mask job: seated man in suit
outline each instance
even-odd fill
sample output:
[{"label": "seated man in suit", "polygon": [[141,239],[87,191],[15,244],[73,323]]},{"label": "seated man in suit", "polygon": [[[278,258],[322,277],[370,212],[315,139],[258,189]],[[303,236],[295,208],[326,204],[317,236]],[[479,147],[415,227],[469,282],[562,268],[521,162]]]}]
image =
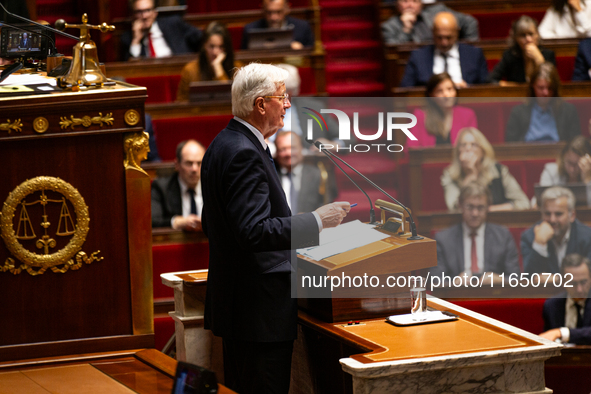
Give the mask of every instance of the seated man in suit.
[{"label": "seated man in suit", "polygon": [[200,180],[201,174],[201,165],[206,149],[198,142],[194,140],[187,140],[178,144],[176,152],[175,165],[176,173],[170,177],[157,179],[152,182],[151,198],[152,216],[152,227],[168,227],[188,231],[196,231],[201,230],[201,213],[203,205]]},{"label": "seated man in suit", "polygon": [[276,28],[274,29],[293,27],[293,40],[290,47],[295,50],[301,49],[305,47],[310,47],[314,45],[314,34],[308,22],[300,19],[288,16],[289,12],[289,5],[287,0],[263,0],[263,9],[265,18],[255,21],[244,26],[241,47],[241,49],[248,49],[249,35],[249,31],[253,29],[257,29]]},{"label": "seated man in suit", "polygon": [[303,163],[303,156],[301,139],[297,134],[287,131],[281,131],[276,134],[275,142],[276,150],[276,157],[275,162],[277,169],[288,204],[293,214],[304,212],[310,212],[315,210],[321,206],[333,201],[337,194],[336,185],[334,177],[323,180],[322,174],[320,169],[317,165]]},{"label": "seated man in suit", "polygon": [[488,209],[491,201],[490,189],[476,182],[471,182],[462,188],[459,197],[460,208],[462,215],[462,222],[454,226],[437,233],[435,237],[437,244],[437,266],[431,269],[431,274],[441,276],[442,273],[449,277],[461,276],[465,273],[469,275],[479,275],[485,273],[487,279],[491,272],[493,281],[499,280],[498,274],[504,273],[508,274],[520,272],[517,247],[513,238],[508,229],[502,226],[486,222]]},{"label": "seated man in suit", "polygon": [[486,60],[481,49],[467,44],[457,43],[458,37],[458,25],[455,16],[448,12],[439,12],[433,20],[433,36],[434,44],[422,47],[412,52],[404,73],[400,87],[424,86],[433,74],[448,73],[458,88],[466,87],[471,84],[481,84],[487,82],[488,72]]},{"label": "seated man in suit", "polygon": [[473,16],[453,11],[445,5],[440,3],[424,7],[422,0],[395,0],[397,9],[400,14],[393,16],[381,25],[383,38],[386,44],[397,44],[410,42],[419,43],[429,41],[433,39],[432,33],[433,19],[436,14],[440,12],[452,12],[458,21],[459,27],[459,39],[469,41],[479,41],[479,31],[478,22]]},{"label": "seated man in suit", "polygon": [[575,66],[572,79],[574,81],[587,81],[591,80],[591,76],[590,72],[591,68],[591,38],[587,38],[580,41],[576,58],[575,59]]},{"label": "seated man in suit", "polygon": [[573,343],[579,345],[591,345],[591,302],[589,302],[589,293],[591,289],[591,260],[575,253],[565,256],[561,269],[561,273],[564,279],[572,278],[565,293],[547,300],[544,304],[543,312],[545,332],[539,335],[552,341],[559,340],[564,343]]},{"label": "seated man in suit", "polygon": [[156,8],[155,0],[131,0],[133,16],[132,30],[124,32],[121,37],[121,56],[123,60],[127,60],[131,57],[166,57],[174,55],[189,53],[197,53],[200,48],[202,34],[200,30],[184,22],[180,16],[176,15],[159,17]]},{"label": "seated man in suit", "polygon": [[542,220],[524,232],[521,237],[521,250],[525,272],[532,273],[559,273],[564,257],[568,254],[577,253],[591,259],[591,229],[576,219],[575,204],[575,197],[569,189],[558,186],[546,189],[541,196],[541,212]]}]

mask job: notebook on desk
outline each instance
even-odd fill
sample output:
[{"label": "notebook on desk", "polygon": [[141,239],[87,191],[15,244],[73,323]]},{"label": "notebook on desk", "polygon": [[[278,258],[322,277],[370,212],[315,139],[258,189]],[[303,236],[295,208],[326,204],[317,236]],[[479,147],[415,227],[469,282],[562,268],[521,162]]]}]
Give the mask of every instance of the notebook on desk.
[{"label": "notebook on desk", "polygon": [[191,82],[189,89],[189,101],[201,103],[204,102],[231,102],[231,91],[232,81],[201,81],[199,82]]},{"label": "notebook on desk", "polygon": [[257,29],[253,29],[248,32],[249,38],[248,45],[248,49],[258,50],[263,49],[287,49],[291,48],[291,43],[293,40],[293,26],[286,29],[277,28]]}]

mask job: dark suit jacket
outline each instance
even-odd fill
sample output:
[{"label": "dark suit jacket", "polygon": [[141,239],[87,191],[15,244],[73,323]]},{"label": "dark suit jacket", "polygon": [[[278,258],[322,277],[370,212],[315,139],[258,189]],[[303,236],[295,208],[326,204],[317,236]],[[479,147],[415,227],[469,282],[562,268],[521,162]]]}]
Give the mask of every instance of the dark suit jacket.
[{"label": "dark suit jacket", "polygon": [[[314,34],[308,22],[294,17],[287,16],[286,21],[288,25],[293,25],[294,28],[293,33],[293,40],[301,43],[305,47],[309,47],[314,45]],[[253,29],[264,29],[268,28],[267,20],[263,18],[248,24],[244,26],[241,45],[241,49],[248,49],[249,31]]]},{"label": "dark suit jacket", "polygon": [[[429,45],[420,48],[412,52],[404,73],[400,86],[405,87],[420,86],[425,85],[432,75],[435,45]],[[460,64],[463,80],[469,84],[482,84],[487,82],[488,74],[488,70],[486,60],[481,49],[467,44],[459,44]]]},{"label": "dark suit jacket", "polygon": [[[534,233],[534,225],[521,235],[521,251],[523,259],[524,271],[530,273],[560,273],[559,265],[553,242],[548,242],[548,249],[549,257],[543,257],[533,249]],[[591,259],[591,229],[576,219],[571,225],[570,237],[567,247],[566,254],[577,253]]]},{"label": "dark suit jacket", "polygon": [[175,173],[173,176],[164,178],[158,178],[153,181],[151,187],[152,227],[171,227],[171,218],[178,215],[182,215],[182,204],[180,184],[178,178],[178,173]]},{"label": "dark suit jacket", "polygon": [[[501,61],[495,65],[494,69],[489,75],[489,82],[497,83],[501,80],[505,80],[514,82],[525,83],[526,81],[525,68],[523,57],[521,50],[518,51],[512,48],[508,48],[503,54]],[[556,66],[555,52],[551,50],[539,46],[539,48],[546,62],[550,62]]]},{"label": "dark suit jacket", "polygon": [[572,79],[574,81],[587,81],[591,79],[589,75],[589,70],[591,67],[591,38],[587,38],[581,41],[580,41],[577,54],[575,61],[575,66]]},{"label": "dark suit jacket", "polygon": [[[543,307],[544,327],[544,331],[556,328],[565,327],[566,298],[568,294],[564,293],[560,295],[546,300]],[[569,342],[579,345],[591,345],[591,310],[590,293],[585,303],[585,307],[583,315],[583,327],[581,328],[570,329],[570,338]]]},{"label": "dark suit jacket", "polygon": [[257,139],[247,127],[233,119],[215,138],[205,153],[201,173],[201,178],[204,204],[202,218],[203,229],[209,240],[210,253],[208,282],[205,307],[205,327],[212,330],[215,335],[228,339],[258,342],[286,341],[295,339],[297,328],[297,300],[291,296],[290,282],[292,270],[290,248],[318,245],[319,239],[318,225],[312,213],[291,216],[280,181],[273,164]]},{"label": "dark suit jacket", "polygon": [[[513,237],[506,227],[487,222],[485,227],[484,242],[484,272],[507,273],[507,274],[520,272],[518,253]],[[447,276],[456,276],[464,272],[465,268],[462,224],[461,223],[437,233],[435,237],[437,244],[437,267],[433,267],[431,270],[432,275],[441,275],[442,272]]]},{"label": "dark suit jacket", "polygon": [[[174,55],[190,53],[197,53],[200,49],[202,34],[200,30],[193,26],[184,22],[180,16],[176,15],[170,15],[166,16],[159,16],[157,19],[158,25],[163,34],[165,40]],[[132,33],[130,30],[124,32],[121,37],[121,59],[128,60],[131,56],[130,49],[132,38]],[[142,50],[140,54],[143,57],[147,55],[146,47],[142,46]]]},{"label": "dark suit jacket", "polygon": [[[568,141],[576,136],[581,134],[580,124],[578,114],[575,106],[558,98],[554,100],[559,100],[557,109],[553,112],[559,137],[561,141]],[[513,107],[510,114],[505,133],[505,142],[523,141],[528,130],[530,124],[533,105],[533,99],[526,103]]]}]

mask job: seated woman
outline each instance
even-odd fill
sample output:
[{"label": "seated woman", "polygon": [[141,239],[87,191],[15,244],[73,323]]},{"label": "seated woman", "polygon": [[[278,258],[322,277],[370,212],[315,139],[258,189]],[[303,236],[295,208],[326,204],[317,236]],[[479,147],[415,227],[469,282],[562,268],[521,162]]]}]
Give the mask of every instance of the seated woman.
[{"label": "seated woman", "polygon": [[205,30],[203,40],[203,44],[198,55],[198,59],[186,64],[181,73],[181,78],[178,89],[176,101],[183,102],[189,101],[189,89],[191,82],[200,81],[226,81],[231,79],[232,73],[234,66],[234,57],[231,39],[228,31],[224,25],[218,22],[211,22]]},{"label": "seated woman", "polygon": [[460,132],[453,150],[452,163],[444,169],[441,179],[447,208],[453,211],[459,207],[459,197],[461,188],[471,182],[475,181],[489,188],[492,196],[492,204],[488,206],[489,211],[520,209],[528,209],[530,205],[527,197],[518,183],[510,173],[507,167],[496,162],[493,148],[484,135],[477,128],[464,128]]},{"label": "seated woman", "polygon": [[552,0],[552,5],[547,11],[539,27],[539,33],[543,39],[576,38],[583,38],[591,35],[591,4],[586,4],[586,0]]},{"label": "seated woman", "polygon": [[546,164],[540,178],[540,186],[564,186],[570,183],[591,183],[591,144],[588,139],[583,136],[577,136],[564,147],[556,162]]},{"label": "seated woman", "polygon": [[508,82],[523,83],[528,82],[528,77],[533,73],[534,69],[546,61],[556,65],[555,52],[540,46],[540,38],[538,33],[537,22],[529,16],[521,16],[518,20],[513,23],[510,33],[510,47],[503,54],[501,61],[497,64],[489,75],[489,81],[495,83],[500,83],[503,87]]},{"label": "seated woman", "polygon": [[518,141],[568,141],[581,133],[579,118],[575,106],[560,99],[560,80],[555,67],[550,63],[542,63],[534,72],[530,78],[528,95],[532,98],[525,103],[514,107],[511,111],[505,133],[505,141],[509,142]]},{"label": "seated woman", "polygon": [[425,147],[454,143],[458,133],[463,127],[473,127],[477,128],[477,119],[473,110],[465,107],[457,106],[457,90],[449,74],[444,72],[444,73],[433,75],[426,84],[426,94],[427,98],[425,110],[417,109],[413,112],[417,119],[417,124],[411,129],[417,140],[407,140],[406,146],[410,148]]}]

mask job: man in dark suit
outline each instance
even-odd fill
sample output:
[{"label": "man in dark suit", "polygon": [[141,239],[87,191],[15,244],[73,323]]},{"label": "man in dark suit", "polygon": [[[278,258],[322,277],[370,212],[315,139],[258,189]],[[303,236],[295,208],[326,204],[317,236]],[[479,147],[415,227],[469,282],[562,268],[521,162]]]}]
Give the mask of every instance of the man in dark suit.
[{"label": "man in dark suit", "polygon": [[132,30],[124,32],[121,37],[121,56],[123,60],[140,57],[164,57],[188,53],[197,53],[200,48],[202,34],[200,30],[189,24],[185,23],[181,17],[177,15],[159,17],[155,7],[155,0],[133,0],[132,9],[133,15]]},{"label": "man in dark suit", "polygon": [[561,265],[565,255],[575,252],[591,259],[591,229],[576,219],[575,204],[575,197],[569,189],[562,187],[556,186],[545,190],[541,196],[541,210],[542,220],[523,233],[521,237],[521,250],[525,272],[532,273],[559,273]]},{"label": "man in dark suit", "polygon": [[317,165],[304,163],[303,160],[302,144],[300,138],[296,133],[283,131],[277,134],[275,139],[276,153],[275,161],[282,185],[286,195],[287,201],[292,213],[310,212],[327,203],[334,200],[337,194],[335,178],[331,176],[324,169],[324,176],[321,170]]},{"label": "man in dark suit", "polygon": [[481,49],[467,44],[457,43],[458,35],[458,26],[455,17],[450,12],[439,12],[433,20],[433,33],[434,45],[425,46],[412,52],[404,73],[400,86],[405,87],[420,86],[425,85],[432,75],[448,72],[458,89],[473,84],[487,83],[488,73],[486,60]]},{"label": "man in dark suit", "polygon": [[31,41],[28,37],[28,32],[27,34],[26,32],[22,34],[21,43],[20,41],[19,48],[22,49],[27,49],[27,50],[31,48]]},{"label": "man in dark suit", "polygon": [[546,300],[543,310],[544,324],[544,331],[540,336],[553,341],[558,339],[564,343],[573,343],[579,345],[591,345],[591,302],[589,302],[589,293],[591,289],[591,261],[578,254],[569,254],[564,258],[561,270],[565,283],[568,279],[569,286],[566,292],[556,297]]},{"label": "man in dark suit", "polygon": [[490,190],[476,182],[472,182],[462,188],[459,199],[463,222],[437,233],[435,237],[437,244],[437,266],[432,268],[431,274],[440,276],[442,273],[449,277],[459,276],[465,273],[469,275],[479,275],[486,273],[485,277],[489,279],[489,273],[493,273],[493,280],[497,279],[499,274],[504,273],[508,274],[520,272],[517,247],[513,238],[508,229],[502,226],[486,222],[488,209],[491,199]]},{"label": "man in dark suit", "polygon": [[203,203],[200,180],[202,159],[205,153],[205,148],[195,140],[182,141],[177,147],[175,162],[176,173],[170,177],[155,179],[152,183],[151,197],[152,215],[152,227],[168,227],[188,231],[194,231],[201,230],[201,215]]},{"label": "man in dark suit", "polygon": [[248,49],[249,35],[249,31],[253,29],[261,29],[274,28],[276,29],[293,27],[293,40],[291,44],[292,49],[301,49],[305,47],[310,47],[314,45],[314,34],[308,22],[300,19],[288,16],[289,12],[289,5],[287,0],[263,0],[263,6],[264,18],[245,25],[243,31],[241,49]]},{"label": "man in dark suit", "polygon": [[225,385],[240,393],[287,393],[289,388],[292,351],[297,329],[297,304],[291,293],[292,255],[290,249],[318,245],[320,230],[340,224],[350,207],[349,203],[334,203],[323,206],[313,212],[292,216],[265,140],[283,126],[283,116],[290,103],[285,91],[286,71],[272,65],[253,63],[240,69],[235,75],[232,88],[232,111],[235,116],[224,130],[219,133],[206,151],[202,165],[203,211],[203,229],[209,240],[210,259],[205,309],[205,327],[223,339]]},{"label": "man in dark suit", "polygon": [[577,54],[575,61],[575,66],[572,79],[574,81],[587,81],[591,80],[590,72],[591,66],[591,38],[587,38],[580,41]]}]

